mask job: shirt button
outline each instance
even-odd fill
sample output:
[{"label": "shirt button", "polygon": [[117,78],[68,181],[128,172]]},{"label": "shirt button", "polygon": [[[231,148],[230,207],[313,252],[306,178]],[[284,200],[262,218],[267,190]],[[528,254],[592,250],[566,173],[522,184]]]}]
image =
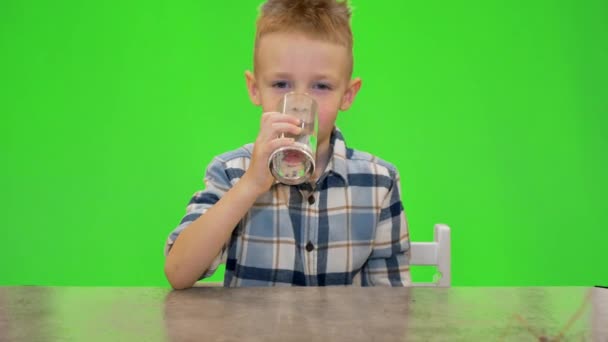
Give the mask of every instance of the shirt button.
[{"label": "shirt button", "polygon": [[306,250],[309,252],[311,252],[314,248],[314,246],[311,241],[309,241],[306,246]]},{"label": "shirt button", "polygon": [[315,199],[314,195],[311,195],[308,197],[308,201],[309,205],[313,205],[315,203]]}]

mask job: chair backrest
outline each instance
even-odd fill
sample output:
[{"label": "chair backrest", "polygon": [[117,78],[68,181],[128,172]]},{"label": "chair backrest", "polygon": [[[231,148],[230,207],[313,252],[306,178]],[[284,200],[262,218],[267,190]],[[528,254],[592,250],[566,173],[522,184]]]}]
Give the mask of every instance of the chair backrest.
[{"label": "chair backrest", "polygon": [[436,265],[441,278],[430,283],[413,283],[412,285],[416,287],[451,287],[451,251],[450,228],[445,224],[436,224],[434,227],[434,242],[411,242],[411,256],[410,265]]}]

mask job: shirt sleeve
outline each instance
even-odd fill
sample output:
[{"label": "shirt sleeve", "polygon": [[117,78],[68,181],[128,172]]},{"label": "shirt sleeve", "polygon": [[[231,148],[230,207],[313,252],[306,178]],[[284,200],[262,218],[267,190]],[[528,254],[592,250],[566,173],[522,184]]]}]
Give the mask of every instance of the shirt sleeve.
[{"label": "shirt sleeve", "polygon": [[[178,226],[169,235],[165,245],[164,252],[165,257],[167,256],[179,234],[191,224],[191,223],[202,215],[218,201],[232,186],[225,167],[224,163],[217,159],[214,159],[207,169],[204,179],[205,189],[194,193],[186,208],[186,212]],[[199,279],[210,277],[217,269],[220,264],[225,262],[228,240],[223,248],[213,261],[209,268]]]},{"label": "shirt sleeve", "polygon": [[392,178],[393,181],[391,187],[383,201],[376,229],[374,245],[370,256],[362,270],[362,286],[411,286],[411,279],[409,263],[410,257],[410,246],[409,233],[405,215],[400,195],[401,190],[399,173],[395,171]]}]

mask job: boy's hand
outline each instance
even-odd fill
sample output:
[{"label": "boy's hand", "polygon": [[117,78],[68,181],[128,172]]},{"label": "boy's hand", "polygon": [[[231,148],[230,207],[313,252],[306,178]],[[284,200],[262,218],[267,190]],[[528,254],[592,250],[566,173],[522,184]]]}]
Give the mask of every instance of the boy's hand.
[{"label": "boy's hand", "polygon": [[277,112],[267,112],[262,115],[261,120],[260,131],[255,142],[251,161],[250,165],[242,179],[249,182],[252,190],[256,191],[257,194],[261,194],[267,191],[272,186],[274,179],[268,167],[268,160],[273,151],[281,147],[290,145],[294,142],[294,138],[279,138],[282,132],[297,135],[301,133],[300,120],[295,117]]}]

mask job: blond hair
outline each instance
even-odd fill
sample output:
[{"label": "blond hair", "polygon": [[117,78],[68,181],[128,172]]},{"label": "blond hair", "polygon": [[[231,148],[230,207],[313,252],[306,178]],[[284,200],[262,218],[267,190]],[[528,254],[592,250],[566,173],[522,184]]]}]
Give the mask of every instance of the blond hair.
[{"label": "blond hair", "polygon": [[[261,38],[266,34],[278,32],[296,32],[305,34],[313,38],[341,45],[347,48],[349,54],[350,64],[349,69],[352,73],[352,55],[353,39],[350,24],[351,10],[346,0],[341,1],[335,0],[267,0],[260,8],[260,13],[256,25],[255,49],[256,53]],[[256,56],[254,52],[254,65]]]}]

